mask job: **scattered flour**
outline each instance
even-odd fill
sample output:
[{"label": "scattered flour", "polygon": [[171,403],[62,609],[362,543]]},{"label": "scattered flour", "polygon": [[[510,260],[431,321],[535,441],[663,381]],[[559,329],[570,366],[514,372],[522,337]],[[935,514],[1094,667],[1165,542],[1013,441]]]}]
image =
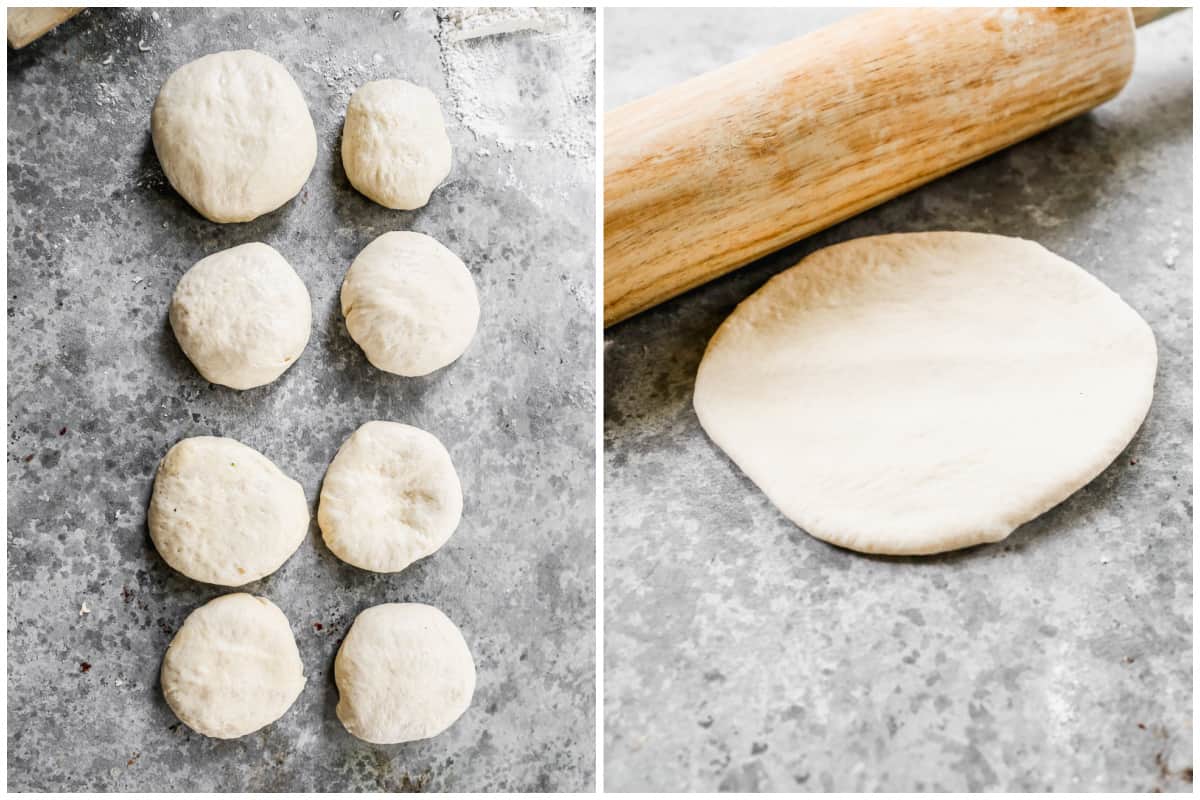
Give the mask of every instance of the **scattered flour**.
[{"label": "scattered flour", "polygon": [[450,101],[444,109],[477,138],[483,151],[492,142],[502,151],[524,148],[555,147],[576,156],[593,152],[594,132],[590,105],[595,71],[594,39],[588,21],[588,13],[573,9],[469,8],[465,9],[437,9],[439,25],[438,39]]},{"label": "scattered flour", "polygon": [[461,7],[438,9],[439,20],[442,24],[443,34],[449,41],[454,42],[524,31],[548,32],[562,29],[566,24],[565,11],[557,8],[529,8]]}]

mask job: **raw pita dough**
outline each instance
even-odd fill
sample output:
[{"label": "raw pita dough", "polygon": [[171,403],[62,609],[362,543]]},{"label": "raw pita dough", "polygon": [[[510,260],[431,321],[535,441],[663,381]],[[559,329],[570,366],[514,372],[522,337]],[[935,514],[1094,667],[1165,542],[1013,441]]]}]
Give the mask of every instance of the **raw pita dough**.
[{"label": "raw pita dough", "polygon": [[275,572],[295,551],[306,537],[310,517],[303,488],[257,451],[233,439],[203,436],[184,439],[171,448],[158,467],[148,514],[148,524],[155,547],[171,567],[195,580],[225,586],[241,586]]},{"label": "raw pita dough", "polygon": [[191,612],[169,645],[161,668],[161,683],[166,701],[178,718],[198,733],[220,739],[236,738],[253,732],[277,720],[289,709],[306,684],[301,659],[288,621],[282,611],[265,598],[242,593],[221,596]]},{"label": "raw pita dough", "polygon": [[152,113],[152,138],[157,155],[170,184],[201,214],[213,222],[246,222],[280,207],[299,192],[315,164],[317,141],[312,119],[298,85],[283,66],[267,56],[252,50],[216,52],[184,65],[169,76],[161,88]]},{"label": "raw pita dough", "polygon": [[1003,539],[1018,526],[1056,505],[1100,473],[1133,438],[1151,403],[1156,365],[1156,345],[1149,326],[1111,290],[1079,267],[1026,240],[969,233],[925,233],[862,238],[818,251],[769,282],[736,309],[711,339],[697,375],[693,405],[706,432],[791,520],[819,539],[857,551],[887,554],[930,554]]},{"label": "raw pita dough", "polygon": [[477,292],[470,272],[456,255],[428,235],[412,232],[390,232],[377,237],[360,252],[345,276],[340,297],[348,331],[373,365],[387,372],[412,377],[426,375],[456,360],[468,347],[476,330],[480,312]]},{"label": "raw pita dough", "polygon": [[388,208],[410,210],[426,206],[432,192],[448,175],[451,165],[451,149],[439,103],[435,95],[427,89],[402,80],[390,79],[367,83],[355,91],[348,105],[342,139],[342,162],[348,178],[354,187],[372,200]]},{"label": "raw pita dough", "polygon": [[440,610],[424,604],[396,603],[371,607],[357,616],[335,659],[335,678],[340,698],[335,712],[351,735],[372,743],[398,743],[430,738],[444,731],[462,715],[470,704],[476,681],[475,663],[460,630]]},{"label": "raw pita dough", "polygon": [[435,436],[420,429],[391,421],[370,421],[358,428],[339,449],[324,478],[317,517],[326,544],[337,557],[355,566],[377,572],[397,572],[442,547],[460,522],[463,503],[461,485],[447,450]]},{"label": "raw pita dough", "polygon": [[248,243],[209,256],[196,263],[181,279],[171,300],[169,319],[182,350],[206,380],[242,391],[273,382],[296,361],[307,345],[311,328],[311,302],[304,283],[281,255],[265,243]]}]

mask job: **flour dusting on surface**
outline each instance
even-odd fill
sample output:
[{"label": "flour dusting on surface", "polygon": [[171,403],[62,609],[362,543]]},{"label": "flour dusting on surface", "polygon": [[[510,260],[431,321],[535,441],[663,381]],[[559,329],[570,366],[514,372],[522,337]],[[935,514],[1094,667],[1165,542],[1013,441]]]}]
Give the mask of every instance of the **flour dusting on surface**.
[{"label": "flour dusting on surface", "polygon": [[565,10],[556,8],[472,7],[438,9],[439,20],[443,26],[444,34],[449,41],[459,41],[524,31],[547,32],[562,29],[566,24]]},{"label": "flour dusting on surface", "polygon": [[[568,9],[516,9],[438,9],[438,40],[450,99],[444,110],[477,139],[481,156],[496,150],[511,151],[515,148],[555,147],[575,155],[593,150],[592,113],[561,114],[561,108],[590,104],[595,65],[593,38],[584,13],[568,13]],[[512,68],[515,62],[542,66],[535,74]],[[554,120],[558,125],[546,125],[547,120]]]}]

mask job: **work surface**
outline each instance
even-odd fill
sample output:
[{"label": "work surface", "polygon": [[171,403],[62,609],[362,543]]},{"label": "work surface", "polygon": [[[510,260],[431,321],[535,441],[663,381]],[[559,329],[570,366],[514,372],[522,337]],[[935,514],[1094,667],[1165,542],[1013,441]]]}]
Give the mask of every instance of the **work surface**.
[{"label": "work surface", "polygon": [[[8,399],[8,786],[14,790],[587,790],[594,776],[594,16],[565,10],[554,29],[453,42],[434,10],[93,10],[8,58]],[[314,518],[308,539],[277,573],[245,588],[277,603],[293,623],[308,684],[286,716],[263,730],[233,742],[208,739],[180,724],[162,699],[158,673],[165,646],[191,609],[230,590],[196,583],[170,570],[150,544],[144,517],[157,461],[181,437],[208,434],[231,436],[263,452],[304,487]],[[245,225],[217,225],[200,218],[166,183],[149,138],[150,111],[160,84],[177,67],[210,51],[257,48],[282,62],[299,83],[313,114],[320,143],[316,166],[300,196],[277,211]],[[320,481],[339,444],[362,422],[379,418],[416,424],[444,441],[463,481],[464,521],[444,549],[399,574],[378,576],[341,563],[324,547],[314,520]],[[478,685],[471,708],[449,731],[427,742],[377,747],[350,737],[336,718],[332,664],[338,644],[359,610],[390,600],[437,605],[460,626],[478,664]],[[312,338],[298,362],[272,385],[241,393],[206,383],[183,356],[166,322],[169,297],[182,272],[206,254],[248,241],[266,241],[284,254],[308,286],[314,310]],[[372,369],[346,331],[338,303],[339,284],[352,259],[372,238],[391,230],[417,230],[434,236],[463,258],[479,287],[482,315],[477,335],[461,360],[423,379],[406,379]],[[349,187],[338,156],[345,103],[358,84],[397,76],[431,88],[442,102],[455,152],[451,175],[422,210],[398,213],[376,205]]]},{"label": "work surface", "polygon": [[[1135,77],[1117,99],[1086,115],[608,330],[605,343],[606,788],[613,790],[1190,790],[1192,724],[1192,278],[1191,11],[1139,30]],[[1032,238],[1096,274],[1146,319],[1156,335],[1159,357],[1155,398],[1147,420],[1125,453],[1093,483],[1001,543],[924,559],[868,557],[824,544],[792,525],[704,434],[690,405],[695,372],[708,339],[734,306],[775,274],[821,246],[871,234],[948,228]],[[614,10],[606,12],[606,104],[607,109],[827,23],[843,12],[812,10]]]}]

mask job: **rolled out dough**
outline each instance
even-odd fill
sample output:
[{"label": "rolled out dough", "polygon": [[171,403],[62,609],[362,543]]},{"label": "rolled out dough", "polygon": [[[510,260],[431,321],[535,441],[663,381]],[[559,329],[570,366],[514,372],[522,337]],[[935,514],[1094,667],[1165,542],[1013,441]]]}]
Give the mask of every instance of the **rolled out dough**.
[{"label": "rolled out dough", "polygon": [[894,555],[930,554],[1003,539],[1018,526],[1053,507],[1099,474],[1127,445],[1146,416],[1152,397],[1157,355],[1151,328],[1120,297],[1078,266],[1029,241],[994,235],[943,232],[865,237],[820,250],[776,277],[736,308],[711,339],[697,374],[693,405],[706,432],[791,520],[815,537],[856,551]]}]

